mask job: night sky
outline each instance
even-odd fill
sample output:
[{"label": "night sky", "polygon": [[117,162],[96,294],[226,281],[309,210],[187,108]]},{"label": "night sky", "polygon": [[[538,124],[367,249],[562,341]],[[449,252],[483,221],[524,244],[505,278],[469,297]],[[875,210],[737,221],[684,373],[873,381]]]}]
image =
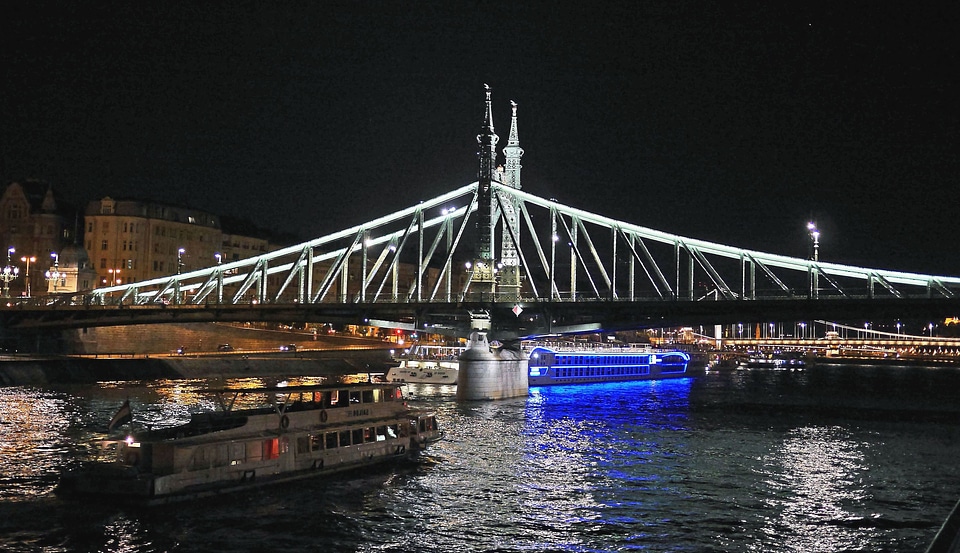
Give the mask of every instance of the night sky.
[{"label": "night sky", "polygon": [[81,204],[107,195],[157,200],[247,218],[263,226],[311,238],[387,214],[477,180],[476,136],[482,124],[484,82],[493,89],[495,125],[503,147],[509,130],[509,100],[518,102],[524,191],[615,218],[682,235],[787,255],[806,256],[811,244],[804,225],[812,217],[821,228],[821,260],[960,276],[960,242],[955,224],[960,206],[960,65],[955,2],[685,2],[382,2],[117,2],[6,2],[0,9],[0,175],[4,183],[31,177],[51,182],[63,197]]}]

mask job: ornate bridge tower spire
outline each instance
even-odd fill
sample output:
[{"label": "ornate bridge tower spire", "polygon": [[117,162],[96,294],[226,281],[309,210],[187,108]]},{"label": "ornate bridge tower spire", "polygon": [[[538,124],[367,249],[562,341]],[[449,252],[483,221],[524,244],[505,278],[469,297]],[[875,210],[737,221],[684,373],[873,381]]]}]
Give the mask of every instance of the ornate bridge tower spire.
[{"label": "ornate bridge tower spire", "polygon": [[[503,212],[504,228],[501,240],[501,252],[500,261],[502,265],[499,275],[500,284],[498,292],[508,296],[519,296],[520,282],[520,267],[518,251],[520,223],[519,218],[519,200],[513,199],[503,204]],[[520,174],[521,168],[520,160],[524,152],[519,143],[517,127],[517,105],[515,101],[511,101],[512,113],[510,130],[507,144],[503,151],[506,159],[503,181],[505,185],[517,189],[521,188]],[[513,239],[517,241],[516,247]]]},{"label": "ornate bridge tower spire", "polygon": [[507,144],[503,151],[506,158],[504,180],[504,184],[517,189],[521,189],[520,175],[521,165],[520,160],[525,151],[520,147],[517,128],[517,102],[511,101],[512,114],[510,130]]},{"label": "ornate bridge tower spire", "polygon": [[499,138],[494,130],[491,101],[491,91],[489,86],[485,84],[485,111],[483,124],[480,134],[477,135],[479,164],[478,181],[478,220],[477,224],[478,236],[477,255],[472,267],[472,287],[476,285],[479,292],[494,292],[495,284],[494,235],[494,208],[491,192],[491,184],[495,177],[496,157],[496,146]]}]

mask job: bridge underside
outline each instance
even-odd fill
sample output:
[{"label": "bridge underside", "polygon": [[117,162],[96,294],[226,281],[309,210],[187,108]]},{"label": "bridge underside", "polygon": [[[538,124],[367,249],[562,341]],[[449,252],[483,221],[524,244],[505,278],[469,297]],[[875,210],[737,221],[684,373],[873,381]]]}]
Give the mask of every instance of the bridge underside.
[{"label": "bridge underside", "polygon": [[908,317],[936,321],[960,312],[960,298],[885,298],[880,299],[816,300],[809,299],[738,301],[604,301],[584,302],[550,301],[492,303],[488,302],[436,303],[317,304],[309,305],[270,304],[265,305],[173,306],[160,308],[129,306],[76,307],[36,312],[30,309],[4,311],[4,326],[28,333],[71,328],[143,324],[264,321],[288,324],[318,322],[387,327],[459,337],[468,337],[477,313],[490,320],[489,338],[503,341],[546,335],[700,325],[727,324],[757,321],[850,320],[891,320]]}]

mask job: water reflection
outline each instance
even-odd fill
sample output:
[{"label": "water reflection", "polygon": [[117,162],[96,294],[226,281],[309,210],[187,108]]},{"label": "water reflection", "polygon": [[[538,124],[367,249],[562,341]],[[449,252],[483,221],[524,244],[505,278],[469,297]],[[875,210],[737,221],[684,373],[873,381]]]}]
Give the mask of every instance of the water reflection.
[{"label": "water reflection", "polygon": [[824,427],[803,427],[789,430],[780,447],[765,459],[764,468],[769,476],[767,483],[773,495],[767,501],[772,513],[780,513],[780,517],[770,517],[764,530],[767,534],[783,536],[782,545],[784,551],[825,552],[862,549],[866,545],[862,529],[851,523],[860,520],[864,502],[870,497],[865,485],[863,472],[869,469],[864,462],[863,445],[853,440],[848,430],[837,426]]},{"label": "water reflection", "polygon": [[535,531],[536,545],[547,548],[561,544],[566,548],[597,547],[613,536],[624,546],[651,543],[647,528],[660,523],[645,519],[642,512],[665,500],[662,496],[682,493],[671,481],[672,472],[683,453],[664,443],[664,434],[682,430],[688,406],[691,379],[532,388],[525,410],[524,443],[524,462],[518,473],[518,487]]},{"label": "water reflection", "polygon": [[[895,392],[879,385],[888,381],[884,372],[860,370],[853,379],[846,367],[799,375],[752,372],[723,373],[690,380],[534,388],[528,397],[494,402],[454,402],[455,388],[407,387],[410,404],[436,408],[447,439],[432,446],[422,464],[342,477],[322,478],[150,511],[125,511],[106,505],[66,503],[50,493],[61,470],[89,455],[86,444],[105,435],[107,422],[127,397],[134,406],[136,423],[164,424],[214,406],[201,390],[225,386],[257,388],[267,382],[259,379],[109,383],[60,389],[0,388],[0,551],[234,551],[260,549],[426,552],[467,550],[558,551],[825,551],[850,550],[923,551],[956,500],[960,479],[951,468],[960,452],[955,391],[960,385],[960,371],[938,371],[899,378]],[[890,404],[893,396],[920,399]]]},{"label": "water reflection", "polygon": [[3,460],[0,472],[0,500],[20,500],[40,496],[49,492],[55,485],[62,466],[62,458],[70,453],[71,447],[64,435],[71,421],[77,416],[78,410],[64,395],[27,387],[0,388],[0,456]]}]

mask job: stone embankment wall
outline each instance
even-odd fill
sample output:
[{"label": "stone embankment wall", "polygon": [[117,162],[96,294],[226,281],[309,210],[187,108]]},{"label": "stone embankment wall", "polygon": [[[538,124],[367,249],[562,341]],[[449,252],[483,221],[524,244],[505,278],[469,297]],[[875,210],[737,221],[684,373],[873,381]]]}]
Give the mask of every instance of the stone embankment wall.
[{"label": "stone embankment wall", "polygon": [[276,379],[304,376],[327,376],[360,373],[381,373],[386,371],[391,362],[388,350],[369,350],[365,351],[317,351],[300,353],[290,356],[283,354],[248,356],[242,354],[177,356],[118,358],[53,357],[47,358],[11,357],[0,360],[0,386],[35,386],[42,387],[60,384],[139,380],[261,377]]},{"label": "stone embankment wall", "polygon": [[[320,343],[331,347],[352,345],[362,342],[376,345],[379,341],[352,336],[332,335],[318,335],[315,340],[312,332],[292,330],[269,330],[250,326],[215,323],[195,323],[191,324],[171,324],[137,325],[92,328],[64,332],[61,339],[63,346],[61,351],[40,353],[92,354],[143,354],[172,353],[182,346],[189,352],[216,352],[220,344],[228,344],[238,351],[277,350],[280,345],[295,344],[299,347],[314,348]],[[25,352],[34,352],[29,348],[23,348]]]}]

